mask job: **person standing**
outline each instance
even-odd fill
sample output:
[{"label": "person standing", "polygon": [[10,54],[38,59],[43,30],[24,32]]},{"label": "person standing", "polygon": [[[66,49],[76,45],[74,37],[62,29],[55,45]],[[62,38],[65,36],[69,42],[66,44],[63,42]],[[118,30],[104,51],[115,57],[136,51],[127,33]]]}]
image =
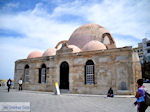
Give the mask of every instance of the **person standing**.
[{"label": "person standing", "polygon": [[12,82],[10,78],[8,81],[7,79],[7,83],[8,91],[9,92],[11,85]]},{"label": "person standing", "polygon": [[22,84],[23,82],[21,77],[19,81],[18,80],[19,87],[19,91],[22,90]]},{"label": "person standing", "polygon": [[134,104],[137,105],[137,111],[140,112],[145,112],[145,111],[147,108],[148,107],[145,103],[145,87],[143,85],[143,79],[139,79],[137,80],[138,88],[138,89],[135,96],[137,100],[136,101]]}]

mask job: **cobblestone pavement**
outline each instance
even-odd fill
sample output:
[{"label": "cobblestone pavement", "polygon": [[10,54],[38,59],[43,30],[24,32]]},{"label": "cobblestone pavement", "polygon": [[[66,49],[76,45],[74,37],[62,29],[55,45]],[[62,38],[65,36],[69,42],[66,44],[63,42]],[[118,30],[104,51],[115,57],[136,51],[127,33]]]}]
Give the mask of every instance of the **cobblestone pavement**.
[{"label": "cobblestone pavement", "polygon": [[[0,102],[30,102],[31,106],[31,112],[137,112],[136,109],[136,108],[133,104],[135,100],[135,98],[133,97],[122,96],[122,97],[117,96],[113,98],[107,98],[106,96],[102,95],[74,95],[70,94],[54,95],[53,93],[45,92],[26,91],[25,90],[20,92],[21,91],[14,90],[10,90],[9,94],[5,89],[0,88]],[[146,112],[150,112],[150,107],[149,107]],[[148,87],[150,86],[150,85],[145,85]]]}]

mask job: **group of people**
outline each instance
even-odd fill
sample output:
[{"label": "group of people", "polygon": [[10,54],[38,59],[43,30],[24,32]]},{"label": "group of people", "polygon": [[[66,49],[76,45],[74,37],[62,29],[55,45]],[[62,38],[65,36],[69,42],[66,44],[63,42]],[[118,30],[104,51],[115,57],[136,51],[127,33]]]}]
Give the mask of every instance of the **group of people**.
[{"label": "group of people", "polygon": [[[143,87],[143,79],[141,79],[137,80],[137,82],[138,88],[135,96],[136,98],[137,99],[135,103],[134,103],[137,107],[138,112],[145,112],[146,108],[147,110],[148,105],[145,104],[145,94],[146,90],[144,85]],[[114,97],[113,89],[110,87],[109,91],[108,89],[107,97]],[[23,82],[21,77],[19,81],[18,80],[19,87],[19,91],[22,90],[22,86]],[[12,82],[10,78],[7,82],[8,89],[8,93],[9,92],[11,85]]]},{"label": "group of people", "polygon": [[[138,88],[135,96],[136,97],[136,101],[134,103],[135,106],[137,106],[137,112],[145,112],[148,106],[145,102],[145,97],[146,89],[144,85],[143,87],[143,79],[139,79],[138,78],[137,83]],[[114,97],[113,91],[111,87],[108,91],[107,96],[108,97]]]},{"label": "group of people", "polygon": [[[9,92],[12,84],[12,80],[10,79],[8,79],[7,82],[8,92]],[[21,77],[19,81],[18,80],[19,87],[19,91],[22,90],[22,86],[23,82]]]}]

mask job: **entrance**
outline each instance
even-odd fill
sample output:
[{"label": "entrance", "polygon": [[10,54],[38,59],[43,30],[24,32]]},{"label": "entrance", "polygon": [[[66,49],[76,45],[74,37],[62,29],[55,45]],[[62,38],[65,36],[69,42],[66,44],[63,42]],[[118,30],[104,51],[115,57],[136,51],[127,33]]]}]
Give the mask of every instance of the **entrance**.
[{"label": "entrance", "polygon": [[65,61],[66,62],[62,62],[60,66],[60,89],[68,89],[69,91],[69,64]]}]

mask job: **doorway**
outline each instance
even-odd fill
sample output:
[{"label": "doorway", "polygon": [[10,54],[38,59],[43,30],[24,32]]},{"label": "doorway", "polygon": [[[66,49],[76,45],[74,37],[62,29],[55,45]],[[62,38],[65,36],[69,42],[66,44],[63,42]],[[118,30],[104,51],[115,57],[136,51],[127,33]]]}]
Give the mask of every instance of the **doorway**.
[{"label": "doorway", "polygon": [[69,64],[65,61],[61,63],[60,68],[60,89],[68,89],[69,91]]}]

